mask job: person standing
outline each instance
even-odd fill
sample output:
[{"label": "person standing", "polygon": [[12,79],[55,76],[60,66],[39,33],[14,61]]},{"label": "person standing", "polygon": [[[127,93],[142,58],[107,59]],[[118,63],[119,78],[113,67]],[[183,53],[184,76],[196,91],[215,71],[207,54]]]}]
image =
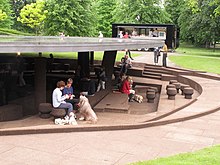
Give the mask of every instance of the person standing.
[{"label": "person standing", "polygon": [[99,36],[97,37],[102,38],[104,37],[102,32],[100,30],[99,32]]},{"label": "person standing", "polygon": [[166,43],[167,42],[165,42],[161,51],[163,52],[162,66],[165,67],[167,67],[167,55],[168,49]]},{"label": "person standing", "polygon": [[160,54],[160,52],[159,47],[155,47],[154,50],[154,64],[157,65],[158,63],[159,58]]},{"label": "person standing", "polygon": [[121,38],[123,38],[123,31],[119,31],[118,37]]},{"label": "person standing", "polygon": [[47,72],[52,72],[53,62],[54,62],[54,58],[52,53],[49,54],[50,58],[48,59],[47,60]]},{"label": "person standing", "polygon": [[98,35],[99,39],[99,42],[102,42],[103,38],[104,37],[102,32],[100,30],[99,32],[99,37]]},{"label": "person standing", "polygon": [[17,54],[17,59],[16,57],[17,61],[17,64],[16,62],[17,67],[18,77],[19,86],[22,87],[26,85],[26,83],[23,76],[24,76],[24,60],[19,51]]}]

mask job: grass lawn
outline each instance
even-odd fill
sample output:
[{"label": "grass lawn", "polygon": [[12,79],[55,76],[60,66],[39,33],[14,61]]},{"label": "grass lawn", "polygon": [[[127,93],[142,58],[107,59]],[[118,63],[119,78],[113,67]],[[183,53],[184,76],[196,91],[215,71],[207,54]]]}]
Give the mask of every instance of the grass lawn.
[{"label": "grass lawn", "polygon": [[179,48],[175,50],[178,51],[176,52],[182,54],[186,55],[201,56],[216,57],[220,57],[220,50],[219,48],[214,51],[216,52],[212,51],[215,50],[211,48],[207,49],[209,48],[203,48],[195,47],[191,45],[181,44]]},{"label": "grass lawn", "polygon": [[214,53],[212,49],[198,48],[187,46],[184,45],[177,49],[177,53],[181,54],[180,55],[174,56],[169,56],[169,60],[170,60],[177,65],[182,67],[185,68],[196,70],[204,71],[214,73],[220,74],[220,49],[217,49]]},{"label": "grass lawn", "polygon": [[[54,52],[52,53],[55,59],[56,58],[63,58],[70,59],[74,58],[72,59],[77,59],[77,52]],[[95,52],[94,55],[95,60],[102,60],[102,58],[104,54],[104,52]],[[116,61],[120,61],[121,59],[125,54],[125,52],[121,51],[119,51],[117,52]],[[22,56],[27,57],[37,57],[38,55],[38,53],[22,53]],[[52,52],[43,52],[43,57],[45,57],[49,58],[49,54]],[[14,53],[9,53],[5,54],[4,52],[5,55],[12,56],[16,56],[16,54]],[[140,55],[141,54],[136,54],[132,53],[132,57],[135,57]]]},{"label": "grass lawn", "polygon": [[218,145],[216,146],[207,148],[191,153],[180,154],[173,156],[169,156],[171,157],[157,159],[148,161],[134,163],[131,165],[219,165],[220,163],[220,145]]},{"label": "grass lawn", "polygon": [[185,68],[196,70],[204,71],[214,73],[220,74],[220,57],[219,59],[205,58],[193,56],[170,56],[169,59],[170,60],[177,65],[182,67]]}]

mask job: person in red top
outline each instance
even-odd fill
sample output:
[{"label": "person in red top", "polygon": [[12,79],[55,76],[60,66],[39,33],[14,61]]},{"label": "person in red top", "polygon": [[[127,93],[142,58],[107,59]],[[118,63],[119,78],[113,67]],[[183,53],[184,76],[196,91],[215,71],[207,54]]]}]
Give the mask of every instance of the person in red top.
[{"label": "person in red top", "polygon": [[130,38],[129,34],[127,33],[129,32],[126,32],[123,37],[124,38]]},{"label": "person in red top", "polygon": [[122,83],[120,90],[120,92],[127,94],[128,94],[129,100],[129,102],[132,102],[133,101],[133,97],[135,93],[135,91],[131,89],[131,85],[132,79],[130,76],[127,76],[126,78]]}]

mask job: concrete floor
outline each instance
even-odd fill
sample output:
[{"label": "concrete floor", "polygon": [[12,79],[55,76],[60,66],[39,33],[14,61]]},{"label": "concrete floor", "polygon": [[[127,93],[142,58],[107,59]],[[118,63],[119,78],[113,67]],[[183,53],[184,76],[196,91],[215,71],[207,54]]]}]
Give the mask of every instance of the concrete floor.
[{"label": "concrete floor", "polygon": [[[148,127],[147,126],[140,129],[125,130],[103,131],[74,132],[64,133],[53,133],[7,136],[0,136],[0,161],[1,165],[36,165],[73,165],[101,165],[126,164],[134,162],[159,158],[186,152],[190,152],[214,145],[220,144],[220,131],[218,131],[220,126],[220,108],[219,96],[220,92],[218,88],[220,82],[216,80],[210,80],[201,78],[191,77],[203,85],[203,94],[193,96],[197,98],[196,102],[171,115],[158,120],[162,122],[178,118],[185,118],[185,120],[180,120],[177,122]],[[145,115],[134,114],[108,113],[98,113],[100,120],[97,125],[106,125],[103,123],[114,124],[126,124],[131,123],[136,124],[153,118],[168,111],[170,107],[175,108],[184,104],[189,101],[178,95],[176,100],[167,100],[162,88],[158,112]],[[28,122],[32,123],[32,129],[49,129],[53,128],[58,129],[63,129],[75,126],[59,126],[53,125],[52,121],[39,119],[36,115],[19,121],[7,122],[2,122],[0,126],[0,131],[9,130],[30,128]],[[188,115],[196,115],[200,113],[206,112],[212,108],[216,111],[211,111],[205,115],[188,119]],[[148,52],[143,52],[144,55],[138,58],[143,58],[150,62],[153,58],[153,54],[144,54]],[[143,105],[136,103],[132,103],[134,107]],[[84,127],[85,124],[79,122],[79,127]],[[94,126],[86,124],[92,128]],[[137,78],[136,81],[142,81]]]}]

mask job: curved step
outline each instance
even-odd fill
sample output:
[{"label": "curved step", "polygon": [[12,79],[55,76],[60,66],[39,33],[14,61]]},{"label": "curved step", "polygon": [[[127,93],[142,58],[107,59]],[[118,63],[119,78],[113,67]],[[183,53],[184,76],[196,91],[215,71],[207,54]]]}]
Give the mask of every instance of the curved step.
[{"label": "curved step", "polygon": [[[201,77],[197,77],[203,75],[193,76],[193,74],[190,76],[177,76],[177,80],[182,83],[186,83],[190,84],[193,88],[198,90],[201,94],[194,102],[192,99],[192,103],[187,105],[186,107],[181,107],[179,111],[175,111],[175,113],[167,112],[165,113],[170,113],[169,115],[158,118],[154,121],[150,120],[161,115],[161,113],[155,113],[147,115],[143,115],[141,119],[139,115],[133,115],[134,118],[130,119],[132,115],[128,114],[113,114],[108,118],[100,115],[100,118],[111,121],[111,124],[108,125],[101,122],[95,125],[87,125],[89,124],[74,126],[60,126],[54,125],[52,119],[49,123],[43,124],[42,120],[36,117],[37,122],[33,125],[29,127],[25,124],[25,119],[21,122],[17,123],[14,120],[13,123],[9,123],[9,128],[6,128],[6,122],[2,123],[0,131],[0,135],[21,134],[44,133],[72,132],[77,131],[96,131],[111,130],[132,129],[136,129],[161,125],[178,122],[195,118],[215,112],[220,110],[220,104],[219,100],[220,96],[220,81],[212,79]],[[153,80],[147,79],[148,83],[165,83],[158,80]],[[30,118],[31,122],[33,123],[33,118]],[[10,127],[14,124],[17,127]],[[199,84],[193,84],[193,82],[197,82]],[[201,85],[202,89],[199,89]],[[121,124],[120,121],[124,121]]]}]

